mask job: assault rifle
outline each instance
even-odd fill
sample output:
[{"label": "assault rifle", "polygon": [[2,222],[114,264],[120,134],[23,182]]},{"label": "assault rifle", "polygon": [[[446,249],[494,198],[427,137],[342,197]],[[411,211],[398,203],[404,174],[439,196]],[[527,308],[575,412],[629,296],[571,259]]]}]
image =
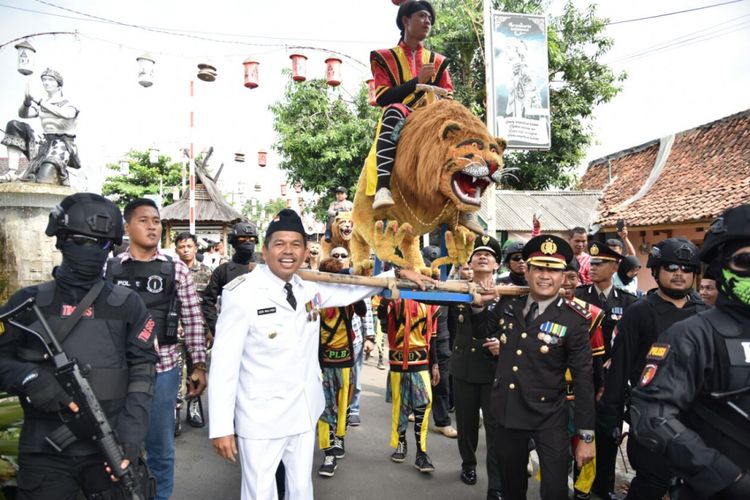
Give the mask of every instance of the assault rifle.
[{"label": "assault rifle", "polygon": [[[77,437],[65,426],[60,428],[67,432],[55,432],[56,436],[48,436],[45,440],[59,452],[77,438],[84,437],[96,442],[113,475],[121,482],[126,492],[132,500],[145,500],[139,489],[137,477],[134,471],[137,464],[131,464],[125,469],[120,468],[124,457],[124,453],[109,422],[86,377],[87,368],[82,369],[76,360],[68,358],[35,302],[35,298],[29,298],[18,306],[0,316],[0,320],[36,337],[41,341],[55,369],[55,377],[59,383],[79,407],[79,411],[73,413],[72,421],[68,421],[71,427],[75,426]],[[16,316],[30,309],[40,324],[43,331],[40,333],[14,320]]]}]

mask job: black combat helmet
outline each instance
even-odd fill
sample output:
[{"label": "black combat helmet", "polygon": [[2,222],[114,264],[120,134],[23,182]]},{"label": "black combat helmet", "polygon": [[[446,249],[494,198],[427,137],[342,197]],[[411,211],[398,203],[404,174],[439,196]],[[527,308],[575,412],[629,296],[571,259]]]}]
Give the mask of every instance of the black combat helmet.
[{"label": "black combat helmet", "polygon": [[717,255],[717,253],[725,243],[740,240],[750,240],[750,204],[745,204],[727,210],[720,215],[710,226],[704,238],[704,242],[700,254],[700,258],[703,262],[710,263]]},{"label": "black combat helmet", "polygon": [[503,252],[504,253],[504,257],[503,261],[507,263],[510,258],[514,254],[521,254],[526,243],[522,241],[514,241],[507,244]]},{"label": "black combat helmet", "polygon": [[228,240],[229,244],[234,245],[237,237],[254,237],[257,242],[258,234],[256,226],[251,222],[244,221],[238,223],[234,225],[230,231],[228,236]]},{"label": "black combat helmet", "polygon": [[647,260],[647,267],[653,269],[657,268],[663,264],[671,263],[692,266],[696,273],[700,267],[699,251],[696,245],[683,237],[665,239],[653,246]]},{"label": "black combat helmet", "polygon": [[65,234],[75,234],[113,241],[117,245],[121,245],[123,238],[123,222],[122,215],[118,207],[111,201],[97,194],[89,193],[76,193],[65,198],[50,212],[48,224],[45,232],[46,236],[59,236]]}]

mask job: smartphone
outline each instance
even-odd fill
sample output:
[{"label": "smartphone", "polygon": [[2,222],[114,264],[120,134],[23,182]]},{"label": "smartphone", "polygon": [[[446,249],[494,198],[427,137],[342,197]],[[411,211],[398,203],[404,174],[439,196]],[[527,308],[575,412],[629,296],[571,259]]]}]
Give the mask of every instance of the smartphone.
[{"label": "smartphone", "polygon": [[623,231],[625,227],[625,223],[624,219],[618,219],[616,222],[616,228],[617,232],[621,232]]}]

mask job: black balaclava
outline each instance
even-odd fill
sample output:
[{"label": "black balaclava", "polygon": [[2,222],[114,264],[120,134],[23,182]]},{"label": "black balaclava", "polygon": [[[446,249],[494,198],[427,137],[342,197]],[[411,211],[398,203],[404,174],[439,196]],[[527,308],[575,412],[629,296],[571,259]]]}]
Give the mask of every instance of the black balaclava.
[{"label": "black balaclava", "polygon": [[232,258],[232,261],[239,264],[245,265],[249,264],[252,260],[255,250],[255,242],[246,241],[241,243],[237,242],[233,244],[235,252]]},{"label": "black balaclava", "polygon": [[633,269],[637,267],[641,266],[640,262],[637,257],[631,255],[625,257],[618,267],[617,274],[623,286],[626,286],[632,282],[634,278],[629,277],[627,273]]},{"label": "black balaclava", "polygon": [[72,242],[61,242],[57,245],[63,256],[62,264],[53,271],[54,279],[62,289],[72,291],[76,289],[88,289],[103,278],[103,268],[110,251],[109,247],[103,250],[100,245],[79,246]]}]

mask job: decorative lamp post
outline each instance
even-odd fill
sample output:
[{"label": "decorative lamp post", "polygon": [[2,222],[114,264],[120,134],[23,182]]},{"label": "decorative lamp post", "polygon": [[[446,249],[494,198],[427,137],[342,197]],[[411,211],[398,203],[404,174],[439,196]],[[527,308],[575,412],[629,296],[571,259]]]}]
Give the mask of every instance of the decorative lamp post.
[{"label": "decorative lamp post", "polygon": [[120,173],[120,174],[125,176],[129,175],[130,171],[129,170],[129,162],[127,159],[123,159],[119,161]]},{"label": "decorative lamp post", "polygon": [[216,80],[217,75],[217,71],[215,67],[209,64],[202,63],[198,65],[199,70],[197,76],[200,80],[208,82],[212,82]]},{"label": "decorative lamp post", "polygon": [[281,196],[286,196],[287,192],[287,185],[286,183],[282,183],[280,186]]},{"label": "decorative lamp post", "polygon": [[159,151],[160,150],[155,147],[153,147],[149,149],[149,162],[151,165],[155,165],[159,163]]},{"label": "decorative lamp post", "polygon": [[294,81],[301,82],[306,80],[306,66],[307,56],[300,54],[292,54],[290,58],[292,62],[292,78]]},{"label": "decorative lamp post", "polygon": [[328,85],[333,87],[337,86],[341,84],[341,68],[340,66],[342,62],[341,59],[335,58],[329,58],[325,60],[327,66],[326,71],[326,80]]},{"label": "decorative lamp post", "polygon": [[267,153],[265,150],[262,150],[258,151],[258,165],[261,167],[265,167],[267,163]]},{"label": "decorative lamp post", "polygon": [[247,88],[253,89],[259,86],[259,65],[260,63],[249,57],[243,61],[244,71],[244,86]]},{"label": "decorative lamp post", "polygon": [[368,79],[366,83],[367,83],[368,87],[368,103],[372,106],[377,106],[375,87],[375,83],[374,79]]},{"label": "decorative lamp post", "polygon": [[24,40],[14,46],[18,52],[17,67],[18,72],[24,75],[29,75],[33,73],[35,55],[36,51],[30,43]]},{"label": "decorative lamp post", "polygon": [[138,83],[145,88],[147,88],[153,85],[153,81],[155,61],[153,57],[149,53],[145,53],[135,59],[137,60],[139,66],[138,75]]}]

